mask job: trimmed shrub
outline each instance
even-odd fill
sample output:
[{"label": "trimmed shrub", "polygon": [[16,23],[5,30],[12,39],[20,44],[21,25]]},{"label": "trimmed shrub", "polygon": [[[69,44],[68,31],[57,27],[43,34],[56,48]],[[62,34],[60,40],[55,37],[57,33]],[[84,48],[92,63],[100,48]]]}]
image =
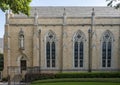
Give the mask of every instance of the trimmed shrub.
[{"label": "trimmed shrub", "polygon": [[55,75],[55,78],[120,78],[120,73],[119,72],[115,72],[111,73],[109,72],[105,72],[107,73],[59,73]]},{"label": "trimmed shrub", "polygon": [[63,78],[120,78],[120,72],[109,72],[99,73],[95,72],[97,73],[59,73],[55,74],[51,73],[33,73],[35,74],[30,73],[26,74],[25,77],[25,81],[27,82],[31,82],[36,80],[51,79],[56,79],[60,78],[58,79]]},{"label": "trimmed shrub", "polygon": [[54,79],[55,78],[55,74],[49,73],[37,73],[31,74],[33,73],[29,73],[25,75],[25,81],[28,82],[34,81],[37,80],[50,79]]},{"label": "trimmed shrub", "polygon": [[4,77],[3,79],[2,77],[2,82],[7,82],[8,81],[8,77]]}]

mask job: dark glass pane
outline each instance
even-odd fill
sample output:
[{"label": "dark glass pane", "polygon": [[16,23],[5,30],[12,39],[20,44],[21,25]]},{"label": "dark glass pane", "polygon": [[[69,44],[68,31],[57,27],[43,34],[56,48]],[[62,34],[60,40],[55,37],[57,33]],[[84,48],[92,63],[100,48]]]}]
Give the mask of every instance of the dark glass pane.
[{"label": "dark glass pane", "polygon": [[50,35],[49,36],[50,39],[54,37],[53,36],[52,34]]},{"label": "dark glass pane", "polygon": [[55,51],[55,42],[52,42],[52,51]]},{"label": "dark glass pane", "polygon": [[80,42],[79,52],[80,50],[79,55],[80,55],[79,58],[82,59],[83,59],[83,42]]},{"label": "dark glass pane", "polygon": [[79,59],[83,59],[83,56],[80,56]]},{"label": "dark glass pane", "polygon": [[48,53],[47,55],[47,59],[50,59],[50,55]]},{"label": "dark glass pane", "polygon": [[102,59],[106,59],[106,54],[104,53],[102,57]]},{"label": "dark glass pane", "polygon": [[110,56],[109,54],[107,59],[111,59],[111,54]]},{"label": "dark glass pane", "polygon": [[74,50],[75,52],[78,51],[78,42],[75,42],[74,46]]},{"label": "dark glass pane", "polygon": [[102,60],[102,67],[106,67],[106,60]]},{"label": "dark glass pane", "polygon": [[75,42],[74,49],[74,58],[77,59],[78,59],[78,44],[79,43]]},{"label": "dark glass pane", "polygon": [[106,48],[106,42],[103,42],[102,47],[103,50],[107,49]]},{"label": "dark glass pane", "polygon": [[52,63],[52,67],[55,67],[55,60],[53,58]]},{"label": "dark glass pane", "polygon": [[50,67],[50,61],[51,60],[47,59],[47,67]]},{"label": "dark glass pane", "polygon": [[78,60],[75,60],[75,67],[78,67]]},{"label": "dark glass pane", "polygon": [[106,59],[106,42],[103,42],[102,47],[102,58],[105,59]]},{"label": "dark glass pane", "polygon": [[111,56],[109,54],[108,59],[111,59]]},{"label": "dark glass pane", "polygon": [[47,42],[46,47],[47,50],[51,49],[50,48],[50,44],[51,43]]},{"label": "dark glass pane", "polygon": [[55,59],[55,55],[52,55],[52,59]]},{"label": "dark glass pane", "polygon": [[52,59],[55,59],[55,44],[56,43],[52,42]]},{"label": "dark glass pane", "polygon": [[107,58],[110,59],[111,59],[111,42],[108,42],[108,54]]},{"label": "dark glass pane", "polygon": [[108,49],[111,49],[111,42],[108,42]]},{"label": "dark glass pane", "polygon": [[83,51],[83,42],[80,42],[80,51]]},{"label": "dark glass pane", "polygon": [[83,67],[83,60],[80,60],[80,67]]},{"label": "dark glass pane", "polygon": [[107,60],[107,67],[111,67],[111,60]]},{"label": "dark glass pane", "polygon": [[111,52],[108,52],[108,56],[107,59],[111,59]]},{"label": "dark glass pane", "polygon": [[48,41],[46,47],[46,52],[47,58],[50,58],[50,43]]},{"label": "dark glass pane", "polygon": [[51,43],[47,42],[46,47],[46,57],[47,63],[47,67],[50,67],[50,44]]},{"label": "dark glass pane", "polygon": [[78,59],[78,55],[75,55],[75,59]]}]

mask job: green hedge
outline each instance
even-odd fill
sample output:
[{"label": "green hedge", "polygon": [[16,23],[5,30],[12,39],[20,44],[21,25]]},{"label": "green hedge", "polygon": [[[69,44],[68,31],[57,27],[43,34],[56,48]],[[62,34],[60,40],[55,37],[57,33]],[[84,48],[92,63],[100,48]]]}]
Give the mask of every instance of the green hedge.
[{"label": "green hedge", "polygon": [[60,73],[55,75],[56,78],[120,78],[120,72],[111,72],[113,73],[109,72],[105,72],[107,73]]},{"label": "green hedge", "polygon": [[50,79],[54,79],[55,78],[55,74],[49,73],[41,73],[43,74],[39,73],[37,73],[31,74],[33,73],[29,73],[25,75],[25,79],[23,79],[23,81],[28,82],[34,81],[37,80]]},{"label": "green hedge", "polygon": [[59,82],[72,82],[70,81],[75,82],[111,82],[120,83],[120,78],[63,78],[61,79],[53,79],[39,80],[31,82],[33,83],[46,83]]},{"label": "green hedge", "polygon": [[105,72],[103,73],[59,73],[55,74],[51,73],[36,73],[34,74],[30,73],[25,75],[25,81],[27,82],[31,82],[37,80],[49,79],[53,79],[68,78],[120,78],[120,72]]}]

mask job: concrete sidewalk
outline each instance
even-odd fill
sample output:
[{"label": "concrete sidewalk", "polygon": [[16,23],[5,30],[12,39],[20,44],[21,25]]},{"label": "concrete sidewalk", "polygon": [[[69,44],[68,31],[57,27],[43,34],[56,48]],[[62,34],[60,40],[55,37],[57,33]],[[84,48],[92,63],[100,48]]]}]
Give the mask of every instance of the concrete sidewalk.
[{"label": "concrete sidewalk", "polygon": [[6,82],[0,82],[0,85],[8,85],[8,83]]},{"label": "concrete sidewalk", "polygon": [[[11,82],[11,85],[30,85],[28,84],[16,82]],[[0,85],[8,85],[8,82],[0,82]]]}]

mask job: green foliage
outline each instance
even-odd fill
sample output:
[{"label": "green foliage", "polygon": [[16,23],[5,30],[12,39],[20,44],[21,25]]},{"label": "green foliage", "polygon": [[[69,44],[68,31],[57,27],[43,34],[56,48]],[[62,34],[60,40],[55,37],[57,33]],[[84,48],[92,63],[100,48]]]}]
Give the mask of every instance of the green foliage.
[{"label": "green foliage", "polygon": [[116,83],[106,82],[74,82],[70,81],[72,82],[59,82],[45,83],[33,83],[30,85],[120,85],[120,83]]},{"label": "green foliage", "polygon": [[115,9],[120,8],[120,3],[118,3],[114,5],[113,4],[114,2],[118,2],[118,0],[105,0],[109,3],[106,5],[110,7],[114,7],[117,8]]},{"label": "green foliage", "polygon": [[70,81],[75,82],[113,82],[120,83],[120,78],[62,78],[60,79],[53,79],[39,80],[31,82],[33,83],[46,83],[59,82],[72,82]]},{"label": "green foliage", "polygon": [[5,12],[7,10],[11,9],[13,13],[18,13],[16,14],[23,13],[29,16],[30,14],[30,6],[29,5],[32,0],[0,0],[0,6],[1,10]]},{"label": "green foliage", "polygon": [[4,67],[4,61],[3,54],[0,54],[0,71],[2,71]]},{"label": "green foliage", "polygon": [[43,74],[39,73],[37,73],[31,74],[33,73],[29,73],[25,75],[25,81],[28,82],[34,81],[37,80],[50,79],[54,79],[55,78],[55,74],[49,73],[41,73]]},{"label": "green foliage", "polygon": [[3,83],[4,82],[7,82],[9,80],[7,79],[9,78],[6,77],[2,78]]},{"label": "green foliage", "polygon": [[95,72],[96,73],[59,73],[55,74],[49,73],[33,73],[35,74],[30,73],[26,74],[25,77],[26,81],[29,82],[37,80],[50,79],[55,79],[70,78],[120,78],[120,72],[111,72],[113,73],[109,72],[103,72],[99,73]]},{"label": "green foliage", "polygon": [[120,73],[119,72],[115,72],[111,73],[112,72],[108,72],[104,73],[64,73],[56,74],[56,78],[120,78]]}]

